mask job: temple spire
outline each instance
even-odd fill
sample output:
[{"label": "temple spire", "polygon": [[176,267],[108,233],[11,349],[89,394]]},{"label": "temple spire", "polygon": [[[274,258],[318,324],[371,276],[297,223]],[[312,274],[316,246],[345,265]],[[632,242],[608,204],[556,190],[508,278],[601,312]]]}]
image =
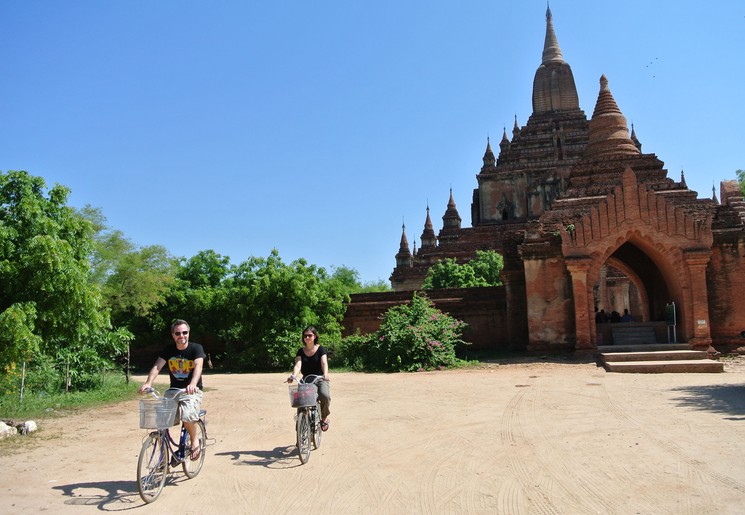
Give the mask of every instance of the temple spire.
[{"label": "temple spire", "polygon": [[437,241],[430,215],[430,210],[427,204],[426,213],[426,219],[424,229],[421,238],[421,248],[434,247],[436,246]]},{"label": "temple spire", "polygon": [[397,267],[411,267],[412,263],[412,255],[409,246],[408,240],[405,231],[405,224],[402,224],[402,236],[401,236],[399,252],[395,255]]},{"label": "temple spire", "polygon": [[549,113],[558,111],[579,110],[579,102],[575,83],[571,68],[564,60],[555,32],[551,10],[547,4],[546,17],[546,31],[541,64],[538,68],[534,77],[532,101],[534,114]]},{"label": "temple spire", "polygon": [[630,137],[626,119],[619,108],[610,90],[607,77],[603,74],[600,78],[600,90],[593,114],[589,124],[589,141],[585,152],[585,156],[612,155],[637,155],[641,153]]},{"label": "temple spire", "polygon": [[546,64],[554,62],[559,63],[564,62],[562,54],[554,29],[550,7],[547,1],[546,20],[546,32],[542,57],[542,64]]},{"label": "temple spire", "polygon": [[444,213],[443,220],[443,229],[460,229],[462,220],[459,214],[453,197],[452,188],[450,188],[450,195],[445,214]]},{"label": "temple spire", "polygon": [[[482,172],[486,172],[494,170],[496,163],[496,159],[492,149],[490,145],[490,139],[491,138],[487,137],[487,146],[482,161],[483,161]],[[503,143],[500,143],[500,147],[502,147]]]}]

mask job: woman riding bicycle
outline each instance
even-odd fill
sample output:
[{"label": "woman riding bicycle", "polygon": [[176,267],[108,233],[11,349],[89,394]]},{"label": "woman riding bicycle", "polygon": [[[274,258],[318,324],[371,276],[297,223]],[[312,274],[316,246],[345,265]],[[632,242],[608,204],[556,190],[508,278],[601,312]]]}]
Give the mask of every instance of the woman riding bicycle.
[{"label": "woman riding bicycle", "polygon": [[321,427],[323,431],[328,431],[330,410],[329,408],[331,399],[330,396],[327,350],[318,343],[319,338],[317,330],[311,326],[302,331],[302,338],[303,346],[297,352],[292,374],[286,382],[291,383],[300,373],[304,377],[311,375],[318,376],[324,378],[316,383],[318,387],[318,394],[321,406]]}]

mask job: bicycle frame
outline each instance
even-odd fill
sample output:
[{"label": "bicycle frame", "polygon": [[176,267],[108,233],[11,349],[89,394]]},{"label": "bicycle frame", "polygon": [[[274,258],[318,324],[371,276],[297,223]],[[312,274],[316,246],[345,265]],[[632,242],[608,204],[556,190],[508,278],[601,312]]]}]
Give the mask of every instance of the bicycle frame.
[{"label": "bicycle frame", "polygon": [[[192,458],[190,454],[192,446],[189,433],[182,421],[178,443],[173,437],[169,428],[151,430],[144,438],[138,462],[137,472],[138,488],[141,498],[147,503],[154,502],[160,494],[172,467],[182,465],[184,473],[189,480],[199,474],[204,461],[207,437],[206,430],[205,410],[199,410],[199,419],[196,423],[195,436],[198,440],[200,451],[198,457]],[[154,397],[158,398],[157,392],[152,392]]]},{"label": "bicycle frame", "polygon": [[[319,449],[322,437],[320,407],[320,401],[317,395],[315,405],[298,407],[295,415],[296,427],[296,439],[298,455],[302,464],[304,464],[310,459],[311,445],[311,441],[314,449]],[[315,384],[324,378],[318,376],[309,375],[308,377],[297,381],[300,384]],[[307,380],[312,377],[314,380]]]}]

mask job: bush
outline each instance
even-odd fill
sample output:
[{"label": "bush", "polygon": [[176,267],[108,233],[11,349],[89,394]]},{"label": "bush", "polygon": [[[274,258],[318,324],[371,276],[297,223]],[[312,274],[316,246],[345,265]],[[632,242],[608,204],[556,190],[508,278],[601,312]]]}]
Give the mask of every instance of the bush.
[{"label": "bush", "polygon": [[430,370],[459,365],[460,361],[456,356],[456,346],[467,344],[460,338],[466,324],[444,313],[441,313],[424,294],[415,293],[410,303],[390,308],[383,316],[380,328],[371,335],[358,335],[347,338],[337,351],[343,358],[339,360],[354,370],[381,371],[411,371]]}]

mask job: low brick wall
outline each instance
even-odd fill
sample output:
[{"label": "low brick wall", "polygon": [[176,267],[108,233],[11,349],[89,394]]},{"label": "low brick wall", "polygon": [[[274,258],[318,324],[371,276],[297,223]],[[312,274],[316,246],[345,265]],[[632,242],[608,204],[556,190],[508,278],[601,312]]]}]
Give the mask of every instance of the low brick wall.
[{"label": "low brick wall", "polygon": [[[514,326],[519,325],[520,321],[510,320],[508,315],[505,287],[494,287],[432,290],[425,293],[438,309],[469,325],[463,333],[463,339],[471,343],[470,350],[512,350],[524,346],[524,342],[517,342],[510,336],[520,331]],[[343,322],[343,335],[348,336],[356,333],[367,334],[375,331],[379,328],[382,314],[390,308],[411,301],[414,291],[352,294]]]}]

